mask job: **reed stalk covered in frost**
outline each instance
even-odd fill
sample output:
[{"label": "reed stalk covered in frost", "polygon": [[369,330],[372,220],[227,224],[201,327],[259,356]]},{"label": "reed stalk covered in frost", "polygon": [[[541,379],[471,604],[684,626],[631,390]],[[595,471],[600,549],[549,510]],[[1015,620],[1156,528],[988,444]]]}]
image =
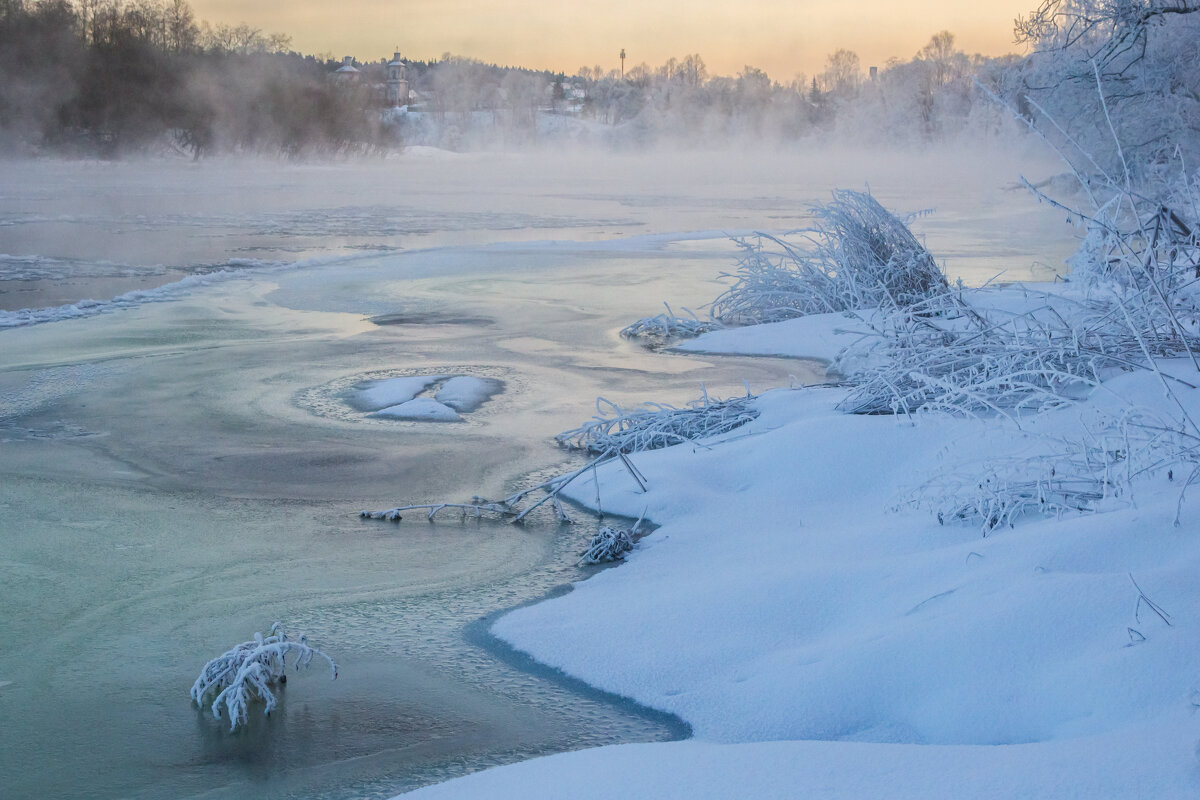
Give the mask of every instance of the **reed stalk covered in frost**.
[{"label": "reed stalk covered in frost", "polygon": [[931,255],[902,220],[886,210],[868,193],[837,189],[831,202],[814,207],[815,226],[800,232],[800,244],[765,234],[737,241],[743,251],[736,272],[725,275],[734,283],[712,303],[712,316],[725,324],[753,324],[778,321],[805,315],[887,306],[906,307],[947,289],[947,281]]}]

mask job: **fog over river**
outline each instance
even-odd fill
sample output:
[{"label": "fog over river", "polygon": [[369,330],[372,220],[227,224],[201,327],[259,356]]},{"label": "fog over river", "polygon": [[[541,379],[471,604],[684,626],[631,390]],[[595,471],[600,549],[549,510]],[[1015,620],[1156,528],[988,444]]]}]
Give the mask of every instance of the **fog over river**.
[{"label": "fog over river", "polygon": [[[0,773],[12,797],[379,797],[487,766],[580,747],[685,736],[681,725],[541,671],[488,639],[480,619],[587,576],[575,562],[596,524],[580,511],[573,526],[542,519],[523,526],[409,515],[399,524],[358,519],[358,510],[502,494],[578,467],[583,460],[554,446],[552,436],[591,417],[598,395],[629,407],[646,400],[684,405],[702,392],[723,396],[824,379],[821,364],[793,360],[708,357],[649,352],[617,336],[621,326],[670,304],[699,310],[722,290],[718,275],[736,266],[729,234],[802,228],[807,204],[828,198],[830,188],[866,188],[893,211],[933,210],[912,223],[950,274],[971,283],[1048,277],[1074,245],[1062,216],[1010,186],[1022,171],[1037,181],[1057,168],[1026,153],[748,155],[701,153],[585,157],[561,154],[461,155],[415,150],[392,160],[317,165],[232,161],[185,163],[12,162],[0,164],[0,642]],[[336,683],[318,667],[291,680],[269,720],[252,708],[249,728],[236,734],[191,703],[187,691],[205,661],[278,620],[334,657],[342,671]],[[419,375],[472,376],[502,390],[455,422],[377,418],[352,400],[371,381]]]}]

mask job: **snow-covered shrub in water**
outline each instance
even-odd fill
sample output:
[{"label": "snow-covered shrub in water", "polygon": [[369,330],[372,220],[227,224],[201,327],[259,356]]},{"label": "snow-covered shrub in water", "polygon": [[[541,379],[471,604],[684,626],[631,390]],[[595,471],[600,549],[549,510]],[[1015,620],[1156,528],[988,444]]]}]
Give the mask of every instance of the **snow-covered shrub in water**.
[{"label": "snow-covered shrub in water", "polygon": [[287,657],[293,655],[294,670],[307,669],[315,656],[329,663],[333,679],[337,679],[337,666],[329,656],[308,644],[305,635],[297,641],[290,640],[278,621],[270,629],[266,636],[259,632],[250,640],[211,660],[205,665],[190,692],[193,701],[200,707],[209,706],[217,719],[224,713],[229,717],[231,732],[246,723],[249,704],[256,702],[264,703],[264,714],[269,714],[277,703],[271,686],[286,682]]},{"label": "snow-covered shrub in water", "polygon": [[643,318],[622,329],[619,334],[624,338],[635,340],[650,348],[657,348],[684,339],[692,338],[724,327],[720,322],[712,318],[702,319],[686,308],[687,316],[676,316],[669,305],[665,304],[667,309],[665,313]]},{"label": "snow-covered shrub in water", "polygon": [[804,242],[797,244],[761,233],[752,240],[738,240],[743,252],[736,272],[727,276],[734,284],[712,303],[712,316],[727,324],[753,324],[778,321],[804,315],[887,306],[903,307],[918,303],[947,288],[945,277],[926,248],[914,236],[903,221],[883,208],[870,194],[837,189],[831,202],[813,208],[815,227],[800,232]]},{"label": "snow-covered shrub in water", "polygon": [[581,555],[580,564],[593,565],[623,559],[627,553],[633,549],[634,543],[633,537],[630,531],[604,526],[592,539],[587,548]]},{"label": "snow-covered shrub in water", "polygon": [[638,409],[627,410],[603,398],[598,398],[596,402],[599,414],[577,428],[560,433],[555,438],[560,445],[593,453],[631,453],[660,448],[713,436],[733,430],[757,418],[760,414],[753,406],[755,397],[751,395],[723,400],[713,400],[706,394],[683,409],[663,404],[647,403]]}]

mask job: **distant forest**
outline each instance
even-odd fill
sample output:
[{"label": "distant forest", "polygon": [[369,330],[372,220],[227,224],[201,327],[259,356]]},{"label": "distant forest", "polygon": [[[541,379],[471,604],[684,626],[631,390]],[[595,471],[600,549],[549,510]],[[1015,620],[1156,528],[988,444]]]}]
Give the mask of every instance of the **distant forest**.
[{"label": "distant forest", "polygon": [[[1159,0],[1128,0],[1127,5],[1148,10],[1134,22],[1108,9],[1112,0],[1051,0],[1015,23],[1017,40],[1031,47],[1030,56],[981,57],[960,51],[951,32],[937,32],[912,58],[868,66],[844,48],[829,55],[821,72],[778,81],[749,64],[734,77],[712,75],[697,53],[654,67],[641,62],[624,71],[584,66],[572,75],[492,65],[455,55],[407,63],[408,105],[392,109],[383,92],[387,59],[354,64],[358,72],[338,80],[339,60],[296,53],[286,35],[198,21],[186,0],[0,0],[0,153],[114,156],[171,150],[196,157],[231,152],[292,156],[384,152],[412,142],[461,149],[568,142],[622,148],[664,144],[702,147],[759,142],[784,146],[825,141],[921,145],[1010,134],[1022,121],[1047,113],[1081,129],[1100,117],[1091,69],[1078,69],[1080,46],[1120,34],[1131,47],[1116,52],[1118,71],[1098,77],[1114,87],[1113,101],[1156,119],[1169,112],[1173,127],[1196,131],[1197,92],[1194,0],[1172,0],[1167,12],[1158,13]],[[1139,143],[1153,135],[1138,129]],[[1038,126],[1054,135],[1055,124]]]}]

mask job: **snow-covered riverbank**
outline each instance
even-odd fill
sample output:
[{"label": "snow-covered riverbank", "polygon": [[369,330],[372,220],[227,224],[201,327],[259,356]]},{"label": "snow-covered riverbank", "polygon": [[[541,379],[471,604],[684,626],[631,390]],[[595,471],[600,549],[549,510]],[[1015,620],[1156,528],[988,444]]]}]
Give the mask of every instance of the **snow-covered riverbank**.
[{"label": "snow-covered riverbank", "polygon": [[[1090,399],[1015,425],[1005,420],[849,415],[834,408],[847,388],[772,390],[758,399],[759,419],[717,440],[632,455],[650,488],[644,493],[620,466],[599,470],[599,490],[606,511],[647,517],[662,526],[642,541],[625,564],[587,580],[563,597],[513,612],[497,621],[493,633],[534,657],[599,687],[682,717],[696,732],[689,742],[614,747],[547,757],[420,790],[415,797],[997,797],[1182,798],[1200,795],[1196,755],[1200,693],[1200,588],[1194,579],[1200,560],[1194,497],[1185,497],[1180,526],[1173,525],[1185,475],[1155,472],[1134,482],[1132,494],[1108,499],[1099,514],[1026,515],[983,536],[979,525],[937,520],[937,495],[993,474],[998,464],[1028,461],[1053,440],[1088,436],[1100,412],[1119,413],[1128,406],[1168,411],[1162,385],[1152,372],[1112,376]],[[856,320],[834,315],[708,334],[689,346],[705,352],[825,355],[852,336]],[[1200,411],[1200,391],[1179,383],[1175,393],[1194,416]],[[596,489],[587,481],[572,489],[578,502],[593,503]]]}]

